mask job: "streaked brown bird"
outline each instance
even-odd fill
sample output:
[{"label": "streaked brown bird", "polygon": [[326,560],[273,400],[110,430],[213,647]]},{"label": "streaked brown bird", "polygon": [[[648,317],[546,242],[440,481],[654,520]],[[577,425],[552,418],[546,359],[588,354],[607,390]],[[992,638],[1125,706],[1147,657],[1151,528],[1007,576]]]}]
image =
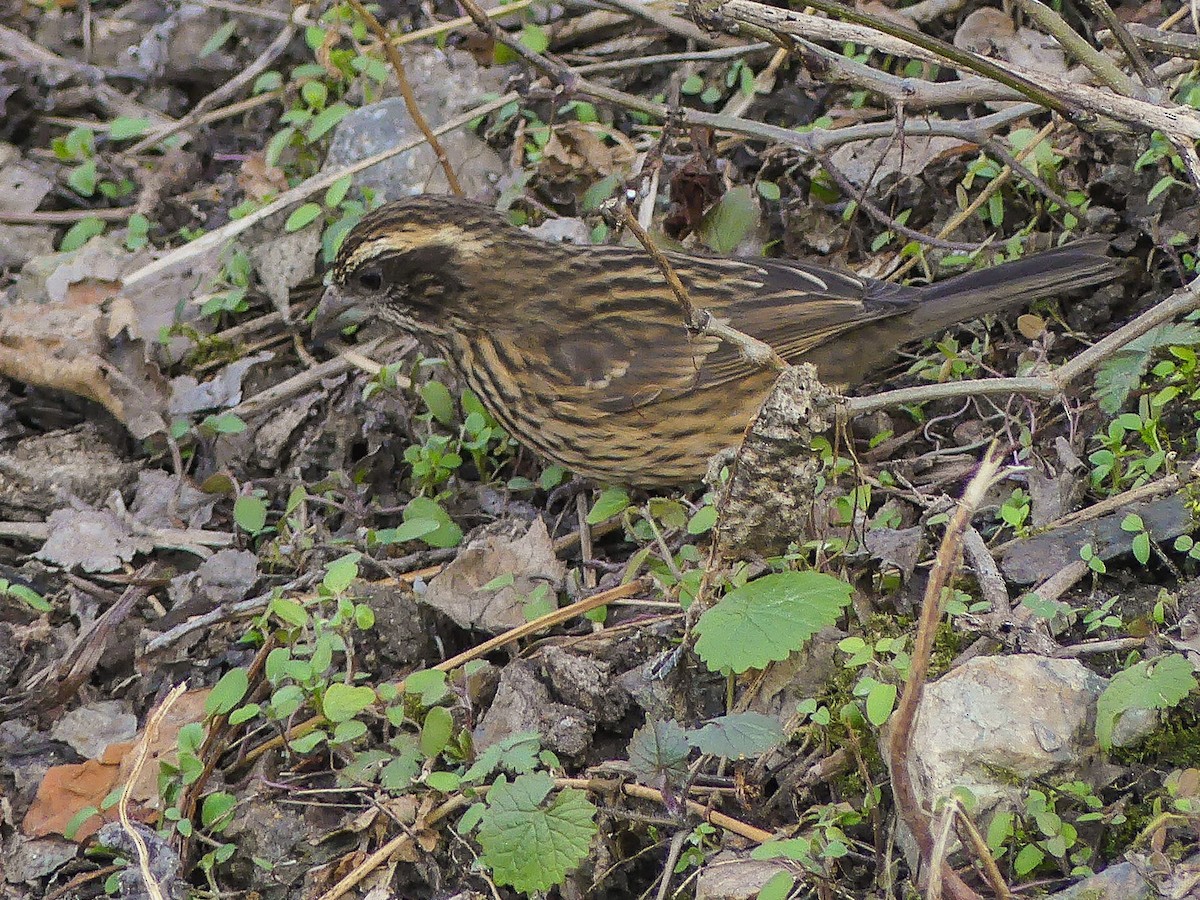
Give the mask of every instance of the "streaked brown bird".
[{"label": "streaked brown bird", "polygon": [[[711,455],[738,444],[776,376],[743,360],[735,348],[717,338],[687,332],[678,304],[653,258],[641,248],[552,244],[529,235],[486,206],[456,198],[430,195],[390,203],[368,214],[347,236],[336,259],[314,328],[320,330],[350,309],[417,337],[451,364],[499,423],[521,442],[548,460],[603,483],[653,487],[699,482]],[[929,286],[911,287],[860,277],[808,261],[667,255],[698,307],[774,348],[788,363],[813,362],[824,383],[853,386],[890,359],[901,345],[970,319],[1113,278],[1115,267],[1100,239],[1088,239],[984,270],[964,273]]]}]

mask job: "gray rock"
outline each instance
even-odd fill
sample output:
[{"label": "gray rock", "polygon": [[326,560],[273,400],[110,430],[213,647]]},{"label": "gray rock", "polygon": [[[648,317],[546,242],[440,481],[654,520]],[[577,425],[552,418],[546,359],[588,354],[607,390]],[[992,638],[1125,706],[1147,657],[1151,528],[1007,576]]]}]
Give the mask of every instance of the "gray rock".
[{"label": "gray rock", "polygon": [[698,875],[695,894],[696,900],[752,900],[769,880],[778,873],[789,870],[784,861],[744,859],[729,851],[723,851],[706,863]]},{"label": "gray rock", "polygon": [[1109,866],[1108,868],[1060,892],[1048,896],[1045,900],[1145,900],[1157,894],[1152,883],[1142,876],[1132,863],[1125,862]]},{"label": "gray rock", "polygon": [[[488,92],[499,92],[505,74],[503,69],[482,70],[466,52],[416,49],[404,55],[408,74],[424,116],[434,127],[477,103],[479,97]],[[421,136],[409,115],[402,98],[393,97],[360,108],[345,116],[335,130],[324,168],[331,171]],[[425,144],[397,155],[355,175],[357,186],[372,188],[384,201],[422,193],[446,193],[449,186],[433,151]],[[440,138],[467,196],[479,197],[488,193],[505,169],[505,162],[484,141],[468,131],[458,130]]]},{"label": "gray rock", "polygon": [[24,265],[34,257],[53,253],[53,230],[47,227],[31,225],[10,225],[0,224],[0,270],[5,268],[16,269]]}]

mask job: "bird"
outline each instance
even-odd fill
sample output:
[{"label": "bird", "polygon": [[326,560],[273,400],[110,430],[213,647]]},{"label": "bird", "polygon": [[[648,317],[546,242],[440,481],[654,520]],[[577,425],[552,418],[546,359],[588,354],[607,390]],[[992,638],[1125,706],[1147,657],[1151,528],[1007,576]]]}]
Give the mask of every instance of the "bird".
[{"label": "bird", "polygon": [[[717,337],[688,330],[679,304],[654,258],[643,248],[609,245],[581,246],[547,242],[510,223],[505,215],[481,203],[450,196],[421,195],[388,203],[366,214],[347,234],[332,263],[312,327],[326,334],[347,313],[414,337],[446,362],[503,428],[539,456],[599,484],[652,489],[694,485],[703,478],[710,457],[738,445],[778,374],[745,360],[737,348]],[[814,262],[780,258],[736,258],[665,252],[697,307],[773,348],[787,364],[813,363],[823,383],[841,390],[858,384],[892,360],[900,346],[981,316],[1112,279],[1117,268],[1103,238],[1086,238],[1046,251],[918,287],[878,280]]]}]

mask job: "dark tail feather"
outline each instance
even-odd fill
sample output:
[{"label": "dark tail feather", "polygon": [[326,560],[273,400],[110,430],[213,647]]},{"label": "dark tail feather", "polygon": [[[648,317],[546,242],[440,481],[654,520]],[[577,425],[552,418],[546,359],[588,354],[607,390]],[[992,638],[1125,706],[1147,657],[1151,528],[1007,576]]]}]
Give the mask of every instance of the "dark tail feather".
[{"label": "dark tail feather", "polygon": [[986,269],[960,274],[922,289],[922,297],[913,310],[911,323],[918,334],[929,334],[962,322],[1040,298],[1053,297],[1061,292],[1106,282],[1114,278],[1118,269],[1118,261],[1104,254],[1109,244],[1102,238],[1088,238]]}]

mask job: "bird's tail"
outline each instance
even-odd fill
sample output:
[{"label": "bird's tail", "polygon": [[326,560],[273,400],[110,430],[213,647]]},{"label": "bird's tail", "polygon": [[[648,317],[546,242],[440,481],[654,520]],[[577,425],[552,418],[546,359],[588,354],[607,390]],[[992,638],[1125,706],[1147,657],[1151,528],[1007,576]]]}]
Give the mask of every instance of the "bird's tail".
[{"label": "bird's tail", "polygon": [[1061,292],[1106,282],[1114,278],[1118,269],[1118,261],[1104,254],[1108,244],[1103,238],[1088,238],[986,269],[968,272],[943,280],[923,289],[921,299],[914,308],[911,321],[915,334],[930,334],[958,323],[1044,297],[1052,297]]}]

